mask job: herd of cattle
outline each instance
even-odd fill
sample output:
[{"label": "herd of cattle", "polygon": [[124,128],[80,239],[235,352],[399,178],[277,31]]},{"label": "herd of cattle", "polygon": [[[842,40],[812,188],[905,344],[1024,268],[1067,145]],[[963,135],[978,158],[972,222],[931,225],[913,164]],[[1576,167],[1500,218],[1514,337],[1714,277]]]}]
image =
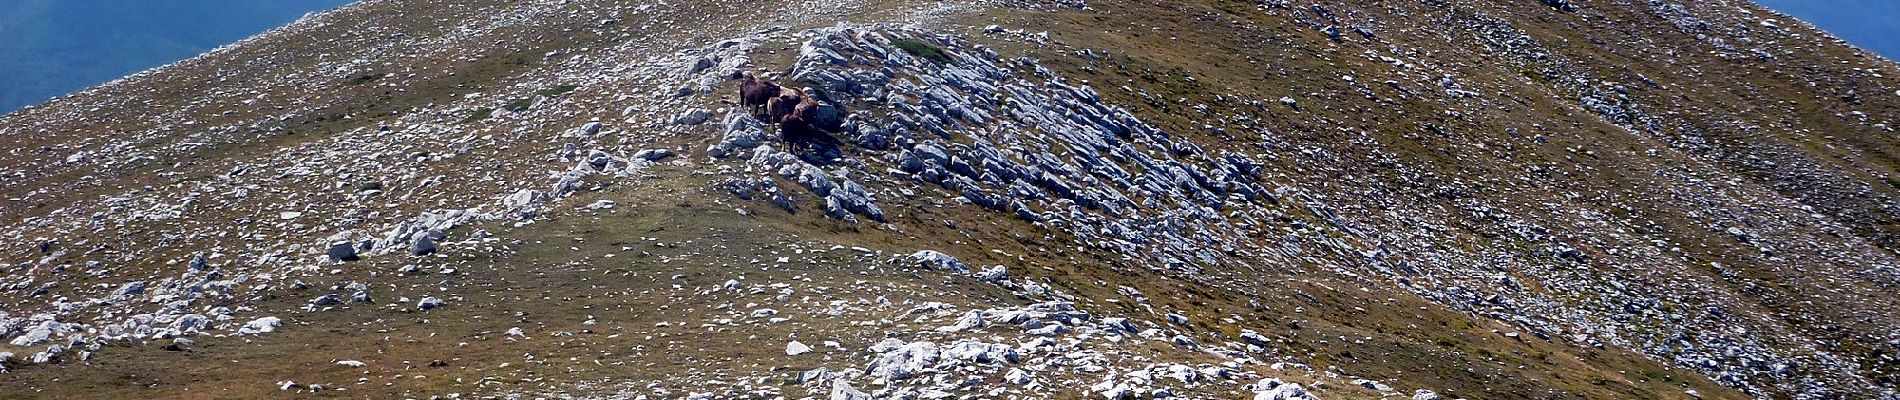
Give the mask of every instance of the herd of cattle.
[{"label": "herd of cattle", "polygon": [[786,87],[760,80],[748,73],[739,86],[740,103],[754,115],[760,117],[769,124],[777,124],[781,142],[794,152],[815,143],[829,143],[835,140],[818,128],[814,123],[818,117],[819,101],[798,88]]}]

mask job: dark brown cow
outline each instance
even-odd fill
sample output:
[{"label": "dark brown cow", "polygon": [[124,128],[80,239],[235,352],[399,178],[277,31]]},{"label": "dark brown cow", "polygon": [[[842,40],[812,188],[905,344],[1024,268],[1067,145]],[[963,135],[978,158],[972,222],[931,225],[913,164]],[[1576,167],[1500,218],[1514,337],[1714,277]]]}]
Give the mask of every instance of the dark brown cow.
[{"label": "dark brown cow", "polygon": [[792,111],[783,116],[779,124],[779,131],[782,139],[793,153],[817,145],[827,145],[834,146],[838,144],[835,138],[826,133],[816,124],[817,110],[820,104],[814,97],[803,97]]},{"label": "dark brown cow", "polygon": [[755,76],[747,75],[745,79],[739,86],[739,94],[742,106],[746,107],[753,115],[761,115],[771,99],[777,97],[781,91],[780,87],[772,83],[760,81]]},{"label": "dark brown cow", "polygon": [[784,117],[795,112],[798,105],[803,102],[805,96],[799,89],[793,88],[785,88],[778,96],[768,100],[766,110],[769,123],[780,123]]},{"label": "dark brown cow", "polygon": [[795,153],[809,143],[816,132],[815,128],[796,113],[787,113],[779,123],[778,130],[786,151]]},{"label": "dark brown cow", "polygon": [[798,115],[805,123],[814,123],[817,116],[817,109],[819,105],[818,101],[812,97],[803,97],[798,104],[794,107],[793,114]]}]

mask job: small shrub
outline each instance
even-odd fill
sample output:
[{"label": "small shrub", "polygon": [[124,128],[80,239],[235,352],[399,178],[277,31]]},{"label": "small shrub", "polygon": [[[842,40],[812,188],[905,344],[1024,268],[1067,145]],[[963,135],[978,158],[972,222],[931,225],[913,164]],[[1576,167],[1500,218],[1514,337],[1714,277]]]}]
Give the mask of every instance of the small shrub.
[{"label": "small shrub", "polygon": [[346,78],[345,84],[350,85],[360,85],[381,79],[384,75],[373,73],[355,73]]},{"label": "small shrub", "polygon": [[473,122],[483,120],[490,118],[495,110],[494,108],[488,108],[484,107],[473,110],[468,117],[461,121],[464,123]]},{"label": "small shrub", "polygon": [[808,78],[795,81],[793,82],[797,84],[804,90],[806,95],[825,101],[839,101],[840,99],[832,97],[830,92],[827,89],[824,83]]},{"label": "small shrub", "polygon": [[577,89],[578,85],[559,85],[536,92],[537,95],[548,97],[559,96],[570,92]]},{"label": "small shrub", "polygon": [[532,99],[523,98],[521,99],[516,99],[502,106],[502,109],[512,112],[517,112],[526,111],[533,103]]},{"label": "small shrub", "polygon": [[898,39],[893,41],[893,45],[901,49],[914,56],[922,58],[939,63],[949,63],[954,60],[945,52],[940,48],[921,41],[910,39]]}]

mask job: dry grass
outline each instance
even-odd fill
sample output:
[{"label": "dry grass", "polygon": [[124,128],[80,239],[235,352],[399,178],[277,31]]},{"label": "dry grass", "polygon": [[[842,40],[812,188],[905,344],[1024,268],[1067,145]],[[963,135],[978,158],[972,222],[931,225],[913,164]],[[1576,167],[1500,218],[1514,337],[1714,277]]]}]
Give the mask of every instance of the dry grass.
[{"label": "dry grass", "polygon": [[[707,287],[742,275],[747,283],[812,279],[838,299],[862,298],[878,287],[901,287],[974,302],[1017,301],[995,288],[928,274],[862,268],[868,261],[842,253],[817,256],[827,262],[792,268],[757,269],[749,260],[786,255],[793,245],[836,243],[901,253],[927,248],[954,254],[973,265],[1007,265],[1012,275],[1051,282],[1095,312],[1146,316],[1147,310],[1114,293],[1123,284],[1145,292],[1156,309],[1182,310],[1194,321],[1193,330],[1230,337],[1245,328],[1287,341],[1273,351],[1331,370],[1469,398],[1681,398],[1686,386],[1709,398],[1742,397],[1695,374],[1624,351],[1555,340],[1505,338],[1512,327],[1423,301],[1394,283],[1286,271],[1316,269],[1314,265],[1273,265],[1254,271],[1217,271],[1233,281],[1210,284],[1140,267],[1098,252],[1073,248],[1065,237],[998,214],[963,207],[884,202],[892,224],[843,224],[809,211],[789,215],[767,205],[730,200],[689,168],[661,165],[652,175],[566,200],[570,206],[608,198],[622,205],[609,213],[563,209],[530,226],[471,226],[527,241],[494,251],[452,251],[447,258],[371,260],[317,286],[369,281],[382,304],[426,295],[452,298],[450,307],[425,313],[409,312],[412,304],[357,306],[315,313],[294,312],[313,292],[274,293],[251,304],[283,315],[292,323],[279,333],[252,338],[203,338],[188,352],[166,352],[157,343],[112,345],[96,353],[94,361],[22,368],[0,383],[0,398],[272,398],[289,395],[274,384],[284,379],[348,388],[308,396],[394,398],[459,393],[554,390],[582,380],[662,379],[691,371],[788,375],[821,364],[850,365],[850,356],[826,360],[786,357],[778,351],[785,337],[831,337],[860,350],[885,328],[848,326],[845,319],[707,330],[694,323],[658,328],[653,324],[705,315],[730,299],[676,296],[675,287]],[[1303,74],[1312,71],[1380,71],[1390,67],[1355,56],[1362,50],[1351,43],[1329,48],[1283,44],[1324,42],[1316,31],[1292,28],[1239,2],[1096,2],[1100,12],[1009,10],[965,17],[955,22],[979,27],[992,23],[1043,28],[1072,49],[1041,48],[1014,41],[986,40],[1004,54],[1031,54],[1067,76],[1084,77],[1112,103],[1126,105],[1153,123],[1216,150],[1255,151],[1244,131],[1218,135],[1201,128],[1188,104],[1213,104],[1225,112],[1259,117],[1256,124],[1314,143],[1352,139],[1332,126],[1311,125],[1306,112],[1372,133],[1383,147],[1429,172],[1450,176],[1509,176],[1525,163],[1568,163],[1599,170],[1579,174],[1570,185],[1628,189],[1646,179],[1609,166],[1655,164],[1635,154],[1656,144],[1625,141],[1619,130],[1549,99],[1531,99],[1482,120],[1441,117],[1433,104],[1386,93],[1384,100],[1359,98],[1313,99],[1311,93],[1357,93],[1335,76]],[[537,66],[543,51],[600,45],[615,36],[575,35],[526,51],[463,62],[419,65],[458,73],[408,82],[401,93],[377,88],[387,78],[338,80],[351,87],[328,94],[326,106],[284,121],[282,136],[231,142],[114,171],[56,171],[35,179],[66,180],[102,173],[102,182],[4,209],[9,221],[116,188],[160,182],[144,168],[186,161],[184,176],[210,176],[224,171],[187,162],[252,157],[276,148],[375,124],[409,109],[492,88]],[[1548,145],[1512,148],[1514,164],[1474,161],[1459,149],[1473,142],[1511,142],[1503,127],[1533,132],[1533,124],[1567,128]],[[1876,135],[1853,133],[1845,143],[1859,150],[1839,163],[1892,169],[1900,156]],[[1786,124],[1846,131],[1823,105],[1799,104]],[[1678,236],[1708,235],[1670,210],[1635,210]],[[462,268],[460,276],[397,276],[390,272],[405,263]],[[1302,109],[1249,110],[1232,99],[1276,99],[1282,96],[1301,98]],[[1775,96],[1803,96],[1799,87],[1773,83],[1779,72],[1742,76]],[[1723,242],[1684,240],[1688,252],[1705,255],[1740,254],[1748,250]],[[183,108],[183,84],[139,96],[162,100],[149,109]],[[1676,81],[1697,105],[1737,93]],[[781,67],[795,51],[775,47],[758,56],[762,67]],[[206,120],[218,124],[257,119],[268,111],[232,108],[236,113]],[[605,96],[558,83],[540,90],[543,96]],[[1770,312],[1831,312],[1789,302],[1761,306]],[[1531,94],[1550,90],[1530,78],[1502,82]],[[1107,62],[1087,62],[1066,50],[1109,50]],[[1639,65],[1634,55],[1593,58],[1597,65]],[[1552,191],[1496,195],[1508,201],[1558,197]],[[1583,160],[1562,149],[1590,145],[1604,157]],[[530,340],[508,341],[499,333],[514,327],[530,327]],[[1323,398],[1374,397],[1352,388],[1333,388]],[[1471,241],[1449,245],[1509,248],[1527,243]],[[1562,22],[1545,21],[1526,28],[1550,36]],[[1426,126],[1470,134],[1461,138],[1434,137]],[[1115,89],[1124,85],[1159,95],[1155,101]],[[366,370],[337,366],[335,358],[369,362]],[[178,70],[179,75],[205,74],[225,64]],[[1748,259],[1717,257],[1700,260],[1750,266]],[[1303,167],[1284,159],[1272,167],[1297,173]],[[17,197],[33,187],[11,184],[3,193]],[[1791,141],[1823,153],[1825,145],[1810,139]],[[1319,226],[1318,219],[1291,209],[1290,217]],[[676,141],[701,147],[712,138],[688,137]],[[484,130],[476,110],[462,124]],[[1356,181],[1313,185],[1343,191]],[[1762,270],[1748,270],[1761,281],[1781,279]],[[1406,114],[1368,114],[1373,109],[1406,109]],[[1147,354],[1160,357],[1172,349],[1148,347]],[[126,115],[103,115],[104,120],[134,121]],[[1293,174],[1319,181],[1343,177]],[[73,135],[102,128],[80,124]],[[1594,54],[1580,43],[1572,55]],[[1741,105],[1732,114],[1759,112]]]}]

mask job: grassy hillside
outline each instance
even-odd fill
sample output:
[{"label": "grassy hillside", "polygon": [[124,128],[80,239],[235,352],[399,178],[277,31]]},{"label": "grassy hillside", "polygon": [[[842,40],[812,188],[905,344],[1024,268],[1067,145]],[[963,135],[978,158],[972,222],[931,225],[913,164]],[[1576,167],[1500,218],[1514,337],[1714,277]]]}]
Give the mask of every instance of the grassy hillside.
[{"label": "grassy hillside", "polygon": [[[923,1],[700,2],[378,0],[345,7],[237,46],[0,118],[5,269],[0,269],[2,397],[617,398],[1348,398],[1894,398],[1900,303],[1900,210],[1892,122],[1900,112],[1900,68],[1797,26],[1761,29],[1762,9],[1748,2],[1333,2],[1140,1],[967,3]],[[802,150],[778,142],[778,128],[733,108],[740,75],[796,85],[842,111],[833,143]]]}]

